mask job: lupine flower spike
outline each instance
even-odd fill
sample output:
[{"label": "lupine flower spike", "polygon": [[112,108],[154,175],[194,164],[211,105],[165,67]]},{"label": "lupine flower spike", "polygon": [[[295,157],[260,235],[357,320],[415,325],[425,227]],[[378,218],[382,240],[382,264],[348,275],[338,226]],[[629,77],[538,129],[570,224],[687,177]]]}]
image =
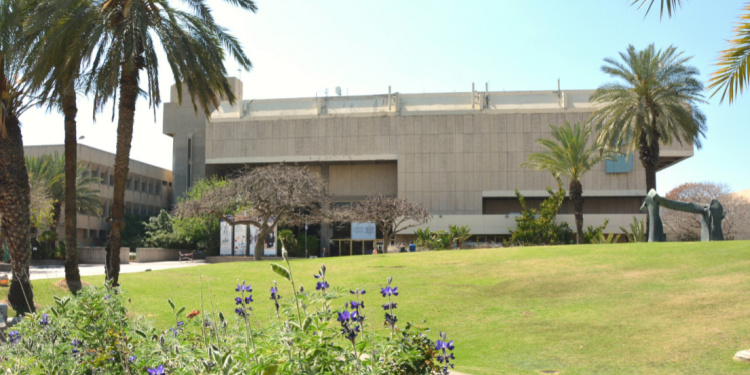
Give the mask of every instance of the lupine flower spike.
[{"label": "lupine flower spike", "polygon": [[436,341],[436,350],[439,352],[436,358],[443,366],[443,374],[449,374],[449,367],[454,369],[454,364],[449,361],[455,360],[455,356],[452,352],[454,348],[453,340],[447,342],[447,334],[441,331],[440,336],[442,338]]},{"label": "lupine flower spike", "polygon": [[[251,293],[252,289],[251,285],[246,285],[245,281],[243,280],[242,284],[238,284],[235,290],[240,293],[241,296],[235,297],[235,302],[238,307],[236,307],[235,312],[238,316],[246,318],[249,311],[253,309],[247,305],[253,301]],[[248,295],[244,296],[247,291]]]},{"label": "lupine flower spike", "polygon": [[388,303],[381,306],[387,311],[391,311],[385,313],[385,324],[391,327],[392,333],[395,332],[395,327],[397,322],[397,318],[394,311],[397,307],[397,303],[391,301],[391,296],[398,296],[398,287],[392,287],[391,284],[394,278],[390,277],[387,280],[387,284],[385,288],[381,288],[381,295],[388,298]]},{"label": "lupine flower spike", "polygon": [[149,375],[164,375],[166,374],[163,365],[160,365],[156,368],[148,368],[147,370]]}]

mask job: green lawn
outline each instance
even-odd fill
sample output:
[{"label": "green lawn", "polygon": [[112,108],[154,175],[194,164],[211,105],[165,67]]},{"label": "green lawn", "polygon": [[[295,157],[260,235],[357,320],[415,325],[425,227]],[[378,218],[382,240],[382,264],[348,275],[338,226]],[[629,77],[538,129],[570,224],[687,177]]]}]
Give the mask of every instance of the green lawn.
[{"label": "green lawn", "polygon": [[[737,350],[750,348],[750,240],[706,243],[623,244],[475,250],[395,254],[325,259],[331,286],[363,287],[368,291],[365,300],[370,312],[368,318],[381,322],[383,299],[378,292],[390,275],[401,293],[397,298],[400,322],[426,320],[435,337],[440,330],[445,330],[456,343],[457,371],[473,374],[538,374],[543,371],[556,370],[564,374],[748,374],[750,366],[733,362],[732,357]],[[153,319],[160,328],[170,325],[168,297],[189,310],[201,307],[201,288],[206,308],[210,307],[209,286],[217,309],[232,312],[235,283],[244,279],[254,287],[255,307],[262,319],[268,317],[272,308],[268,291],[272,279],[279,279],[271,270],[268,262],[222,264],[164,271],[121,275],[121,281],[135,313]],[[293,261],[292,266],[298,282],[310,290],[316,284],[312,276],[322,259]],[[52,296],[64,294],[52,285],[55,280],[34,281],[38,304],[49,304]],[[279,280],[283,297],[289,298],[291,288]],[[102,277],[85,278],[90,283],[101,283]]]}]

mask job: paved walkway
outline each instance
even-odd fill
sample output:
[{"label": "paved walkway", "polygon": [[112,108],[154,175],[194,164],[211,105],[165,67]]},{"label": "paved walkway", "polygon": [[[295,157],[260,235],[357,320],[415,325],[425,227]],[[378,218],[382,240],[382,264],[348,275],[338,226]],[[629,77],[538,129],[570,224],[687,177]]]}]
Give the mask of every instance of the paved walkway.
[{"label": "paved walkway", "polygon": [[[207,264],[202,260],[197,260],[193,261],[172,261],[158,262],[122,264],[120,274],[128,273],[143,272],[149,270],[153,271],[166,269],[188,267],[199,266]],[[65,277],[64,266],[60,265],[32,265],[30,268],[30,276],[32,280],[42,279],[59,278],[61,279]],[[79,264],[79,271],[82,276],[104,275],[104,264]]]}]

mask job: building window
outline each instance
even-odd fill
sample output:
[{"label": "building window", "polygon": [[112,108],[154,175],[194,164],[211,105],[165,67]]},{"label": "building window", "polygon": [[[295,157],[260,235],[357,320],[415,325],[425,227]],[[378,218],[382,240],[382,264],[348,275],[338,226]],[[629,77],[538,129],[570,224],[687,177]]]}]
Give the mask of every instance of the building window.
[{"label": "building window", "polygon": [[90,237],[93,238],[97,238],[97,230],[93,229],[91,229],[90,231],[89,229],[90,235]]},{"label": "building window", "polygon": [[109,175],[109,185],[112,186],[114,185],[114,177],[113,175]]},{"label": "building window", "polygon": [[99,230],[99,238],[104,239],[106,236],[106,231],[104,230]]},{"label": "building window", "polygon": [[146,181],[142,181],[141,184],[141,192],[147,192],[147,185]]}]

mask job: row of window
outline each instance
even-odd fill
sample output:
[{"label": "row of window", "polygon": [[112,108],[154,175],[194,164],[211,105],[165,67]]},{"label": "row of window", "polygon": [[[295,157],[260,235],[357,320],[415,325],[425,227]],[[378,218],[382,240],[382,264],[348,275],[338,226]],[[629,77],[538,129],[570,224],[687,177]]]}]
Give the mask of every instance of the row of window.
[{"label": "row of window", "polygon": [[[161,209],[161,207],[144,204],[133,203],[129,202],[125,202],[125,212],[136,215],[149,216],[154,216],[158,214]],[[111,203],[109,200],[103,203],[102,218],[105,218],[109,216],[111,212]]]},{"label": "row of window", "polygon": [[[128,179],[125,189],[129,190],[151,194],[160,195],[163,187],[172,186],[171,182],[138,175],[131,175]],[[104,166],[94,166],[88,170],[90,177],[95,177],[100,179],[100,184],[112,186],[114,185],[114,174],[112,169]]]},{"label": "row of window", "polygon": [[105,230],[100,230],[92,229],[88,230],[84,229],[82,230],[83,234],[83,238],[103,239],[105,238],[107,234]]}]

